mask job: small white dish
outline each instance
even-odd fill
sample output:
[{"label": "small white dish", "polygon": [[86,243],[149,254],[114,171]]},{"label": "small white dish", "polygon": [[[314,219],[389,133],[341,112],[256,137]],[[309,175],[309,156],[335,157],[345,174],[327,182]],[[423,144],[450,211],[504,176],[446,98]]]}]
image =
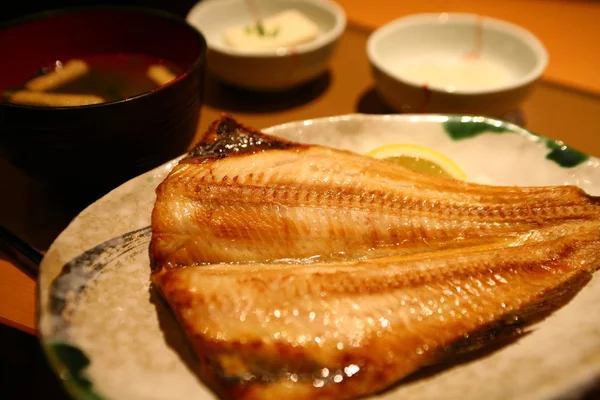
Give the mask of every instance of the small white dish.
[{"label": "small white dish", "polygon": [[[208,67],[213,75],[225,82],[245,89],[272,91],[290,88],[312,80],[324,72],[327,68],[328,62],[346,26],[346,16],[344,10],[332,0],[255,0],[251,2],[244,0],[209,0],[197,3],[187,15],[187,21],[203,33],[208,43]],[[319,36],[312,41],[290,48],[284,47],[272,50],[249,51],[231,47],[224,41],[224,32],[230,27],[254,23],[252,6],[261,18],[289,9],[295,9],[303,13],[319,27]]]},{"label": "small white dish", "polygon": [[451,113],[462,113],[500,116],[517,108],[530,91],[534,82],[541,76],[548,63],[548,54],[542,43],[529,31],[508,22],[473,14],[455,13],[417,14],[397,19],[378,29],[370,35],[367,44],[367,52],[378,93],[387,104],[398,111],[406,112]]}]

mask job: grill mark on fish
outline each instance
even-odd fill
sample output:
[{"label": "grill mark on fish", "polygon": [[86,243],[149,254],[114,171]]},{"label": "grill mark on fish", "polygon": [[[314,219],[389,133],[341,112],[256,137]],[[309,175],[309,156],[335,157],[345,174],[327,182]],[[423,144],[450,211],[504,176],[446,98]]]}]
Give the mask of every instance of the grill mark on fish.
[{"label": "grill mark on fish", "polygon": [[[253,184],[225,184],[220,180],[214,178],[210,181],[193,182],[196,177],[192,176],[179,182],[175,179],[169,182],[169,189],[192,200],[201,200],[208,194],[221,200],[227,205],[227,201],[259,202],[269,202],[263,197],[265,189],[270,189],[272,193],[284,193],[295,192],[292,201],[283,198],[277,199],[285,204],[295,204],[299,202],[303,205],[321,203],[340,208],[351,206],[358,208],[368,208],[372,205],[388,210],[402,209],[412,212],[437,212],[440,216],[458,214],[478,218],[495,218],[499,220],[509,218],[517,218],[522,215],[532,214],[542,217],[551,217],[555,214],[574,215],[580,218],[598,216],[597,202],[593,201],[589,196],[583,195],[578,198],[560,202],[552,202],[532,196],[528,203],[526,193],[521,193],[520,202],[507,208],[505,196],[488,196],[488,201],[493,201],[497,204],[478,204],[474,205],[450,202],[446,204],[433,200],[405,196],[401,198],[397,196],[389,197],[389,191],[345,187],[334,190],[329,186],[321,185],[302,186],[275,182],[270,182],[268,187],[260,186],[260,181]],[[318,202],[311,199],[311,193],[318,197]],[[221,197],[216,197],[218,192],[222,191]],[[371,198],[370,202],[365,202],[365,198]]]},{"label": "grill mark on fish", "polygon": [[[310,188],[301,188],[293,186],[281,185],[265,187],[255,185],[227,184],[223,180],[220,184],[204,181],[192,188],[186,186],[186,193],[181,195],[191,200],[200,200],[206,198],[207,194],[216,198],[215,202],[220,205],[226,205],[237,202],[246,203],[292,205],[304,206],[316,204],[322,207],[335,208],[345,208],[352,206],[357,209],[370,209],[374,206],[386,210],[401,210],[408,213],[420,212],[439,214],[441,218],[447,215],[460,215],[475,218],[499,220],[511,219],[516,221],[520,218],[543,221],[540,217],[563,219],[570,218],[585,219],[592,219],[598,216],[598,208],[591,204],[569,202],[560,204],[537,205],[533,207],[528,203],[513,205],[508,209],[501,204],[486,205],[484,210],[481,205],[443,204],[438,205],[430,201],[413,198],[385,198],[386,192],[380,191],[361,191],[351,188],[347,188],[334,192],[323,186],[314,186]],[[290,193],[294,193],[294,197],[290,199]]]},{"label": "grill mark on fish", "polygon": [[334,191],[327,187],[315,185],[310,188],[285,185],[262,186],[245,184],[215,184],[203,178],[199,184],[189,185],[185,181],[180,185],[175,184],[159,189],[159,194],[168,189],[180,194],[177,196],[192,201],[208,202],[217,206],[225,206],[236,203],[264,205],[272,204],[301,207],[314,205],[320,208],[349,209],[377,209],[383,211],[397,211],[405,213],[433,214],[439,218],[448,218],[457,217],[497,221],[508,220],[512,222],[522,220],[536,222],[544,222],[548,219],[594,219],[598,217],[598,207],[587,202],[587,197],[580,199],[579,203],[569,202],[558,204],[547,204],[536,202],[534,207],[531,203],[524,202],[512,205],[508,209],[501,197],[497,198],[495,205],[466,205],[449,202],[444,204],[437,201],[408,197],[389,197],[389,192],[370,190],[362,190],[351,188],[344,188]]}]

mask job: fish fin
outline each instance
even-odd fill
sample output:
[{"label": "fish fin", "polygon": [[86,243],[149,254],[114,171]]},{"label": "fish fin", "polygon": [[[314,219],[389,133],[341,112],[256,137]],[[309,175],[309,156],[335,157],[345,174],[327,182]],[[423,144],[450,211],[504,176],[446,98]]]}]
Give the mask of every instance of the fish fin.
[{"label": "fish fin", "polygon": [[288,149],[294,147],[302,148],[307,146],[273,136],[264,134],[260,131],[240,123],[233,117],[227,114],[223,114],[220,118],[211,123],[203,137],[189,153],[183,162],[197,162],[207,158],[222,158],[238,154],[246,154],[258,152],[271,149]]}]

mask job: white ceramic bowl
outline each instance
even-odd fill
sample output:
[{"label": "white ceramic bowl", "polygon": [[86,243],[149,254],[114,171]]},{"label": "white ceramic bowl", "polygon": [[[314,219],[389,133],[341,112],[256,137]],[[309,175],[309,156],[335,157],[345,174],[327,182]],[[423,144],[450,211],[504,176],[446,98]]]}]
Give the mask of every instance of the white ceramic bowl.
[{"label": "white ceramic bowl", "polygon": [[337,4],[329,0],[253,0],[258,15],[267,16],[292,8],[303,13],[318,25],[320,32],[319,36],[311,42],[296,46],[293,50],[285,48],[255,52],[236,49],[227,45],[223,38],[224,31],[229,27],[252,23],[253,17],[246,0],[205,0],[195,5],[187,15],[187,21],[202,32],[208,42],[208,67],[215,76],[230,84],[248,89],[269,91],[286,89],[299,85],[317,77],[327,69],[328,62],[346,25],[345,11]]},{"label": "white ceramic bowl", "polygon": [[[454,13],[416,14],[395,20],[373,32],[367,41],[367,50],[377,90],[383,101],[396,110],[403,112],[454,113],[500,116],[517,108],[530,91],[534,82],[541,76],[548,62],[548,55],[542,43],[529,31],[508,22],[472,14]],[[473,57],[473,51],[478,49],[477,56]],[[474,71],[473,62],[478,63]]]}]

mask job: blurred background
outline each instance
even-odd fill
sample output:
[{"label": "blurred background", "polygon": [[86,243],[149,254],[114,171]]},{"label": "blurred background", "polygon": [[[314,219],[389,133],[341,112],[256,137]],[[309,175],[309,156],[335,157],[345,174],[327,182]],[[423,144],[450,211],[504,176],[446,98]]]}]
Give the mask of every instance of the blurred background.
[{"label": "blurred background", "polygon": [[94,5],[120,5],[141,6],[162,9],[184,17],[189,10],[197,1],[193,0],[175,0],[171,1],[163,0],[126,0],[122,1],[116,0],[107,0],[103,1],[95,0],[53,0],[44,2],[12,2],[10,8],[3,7],[2,13],[0,13],[0,21],[4,22],[23,15],[46,10],[68,7],[72,7]]},{"label": "blurred background", "polygon": [[[570,91],[578,90],[578,99],[571,102],[574,109],[585,111],[585,125],[591,128],[593,123],[600,129],[599,116],[592,112],[600,96],[600,76],[598,67],[599,59],[594,46],[600,36],[599,28],[594,31],[585,28],[594,25],[590,22],[600,14],[600,0],[488,0],[442,1],[438,0],[423,2],[399,0],[371,0],[359,22],[373,25],[398,17],[394,12],[387,11],[387,7],[393,4],[393,10],[402,10],[402,12],[457,11],[479,12],[483,9],[490,10],[500,18],[505,18],[532,30],[548,48],[550,55],[550,62],[542,88],[550,94],[546,96],[552,106],[553,85],[565,86],[568,90],[560,95],[570,99]],[[5,325],[0,321],[0,398],[5,399],[67,399],[56,377],[50,371],[43,356],[36,337]],[[43,2],[19,1],[10,2],[10,8],[4,1],[0,18],[0,23],[28,14],[46,10],[100,4],[142,6],[166,10],[183,18],[198,0],[106,0],[102,1],[50,0]],[[528,114],[528,121],[534,126],[544,119],[547,125],[569,128],[569,122],[552,120],[553,115],[532,113]],[[548,9],[547,19],[528,25],[540,17],[532,14],[524,14],[520,11],[523,4],[534,4]],[[338,3],[347,9],[357,9],[366,0],[339,0]],[[572,14],[562,12],[559,4],[570,3],[575,5]],[[586,400],[600,399],[600,389],[586,395]],[[581,5],[593,5],[596,13],[589,13]],[[577,145],[584,150],[587,145],[584,137]],[[570,31],[561,30],[565,26],[572,26]],[[586,23],[578,26],[577,18]],[[568,23],[561,23],[564,18]],[[254,111],[246,111],[251,115]],[[347,112],[355,111],[348,108]]]}]

